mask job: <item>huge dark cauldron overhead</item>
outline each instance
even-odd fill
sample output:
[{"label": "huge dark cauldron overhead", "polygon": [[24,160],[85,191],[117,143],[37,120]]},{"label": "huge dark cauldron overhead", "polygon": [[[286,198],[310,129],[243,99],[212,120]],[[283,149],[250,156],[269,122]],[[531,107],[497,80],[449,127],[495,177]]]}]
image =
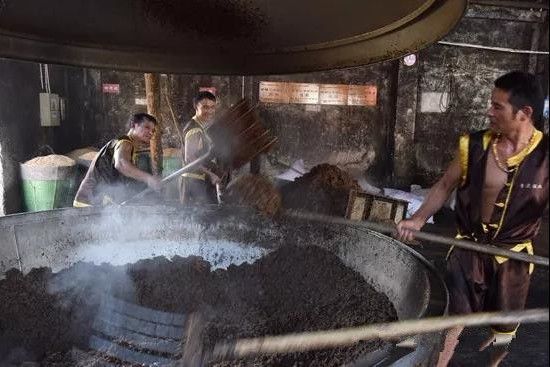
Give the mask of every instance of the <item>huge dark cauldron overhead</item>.
[{"label": "huge dark cauldron overhead", "polygon": [[441,39],[458,23],[466,8],[467,0],[387,0],[383,1],[331,0],[228,0],[224,1],[208,0],[59,0],[55,1],[27,0],[1,0],[0,5],[0,56],[33,61],[125,70],[179,73],[230,74],[244,75],[293,73],[358,66],[395,58],[417,51]]}]

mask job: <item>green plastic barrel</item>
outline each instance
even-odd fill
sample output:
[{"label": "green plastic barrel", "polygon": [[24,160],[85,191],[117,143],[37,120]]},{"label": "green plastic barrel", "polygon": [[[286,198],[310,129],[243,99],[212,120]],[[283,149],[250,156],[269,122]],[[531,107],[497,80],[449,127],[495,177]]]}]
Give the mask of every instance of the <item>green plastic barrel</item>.
[{"label": "green plastic barrel", "polygon": [[169,157],[165,156],[164,158],[163,156],[163,177],[165,177],[174,172],[182,167],[182,162],[180,157]]},{"label": "green plastic barrel", "polygon": [[70,166],[49,167],[29,166],[21,163],[22,193],[23,207],[25,211],[33,212],[73,206],[72,205],[76,189],[75,185],[77,170],[76,165]]},{"label": "green plastic barrel", "polygon": [[[182,167],[182,160],[180,156],[168,156],[164,155],[163,158],[163,177],[167,177],[169,175]],[[164,200],[167,202],[179,202],[179,186],[180,184],[178,179],[175,179],[165,185],[164,194]]]}]

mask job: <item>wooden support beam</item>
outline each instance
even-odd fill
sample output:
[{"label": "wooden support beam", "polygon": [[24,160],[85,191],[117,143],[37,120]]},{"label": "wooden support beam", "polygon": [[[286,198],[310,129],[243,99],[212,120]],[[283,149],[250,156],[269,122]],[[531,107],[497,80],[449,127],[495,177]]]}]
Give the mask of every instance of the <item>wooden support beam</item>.
[{"label": "wooden support beam", "polygon": [[147,113],[153,116],[157,119],[157,127],[150,143],[152,168],[154,175],[161,176],[163,167],[162,152],[162,131],[163,129],[160,114],[160,81],[159,74],[147,73],[144,74],[145,80],[147,108]]}]

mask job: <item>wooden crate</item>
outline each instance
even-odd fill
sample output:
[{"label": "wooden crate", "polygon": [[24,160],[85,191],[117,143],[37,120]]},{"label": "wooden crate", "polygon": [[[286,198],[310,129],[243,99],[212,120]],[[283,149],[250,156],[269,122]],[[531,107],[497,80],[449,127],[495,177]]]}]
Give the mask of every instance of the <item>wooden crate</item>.
[{"label": "wooden crate", "polygon": [[409,202],[380,195],[371,194],[361,191],[351,190],[348,197],[348,203],[346,213],[346,218],[348,219],[360,221],[365,220],[376,222],[385,222],[392,221],[396,223],[405,218]]}]

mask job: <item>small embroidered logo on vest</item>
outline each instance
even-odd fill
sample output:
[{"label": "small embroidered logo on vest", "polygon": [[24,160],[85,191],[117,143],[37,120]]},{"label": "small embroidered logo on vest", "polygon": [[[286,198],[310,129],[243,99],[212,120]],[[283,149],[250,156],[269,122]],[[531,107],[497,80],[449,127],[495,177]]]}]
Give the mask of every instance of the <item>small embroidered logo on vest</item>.
[{"label": "small embroidered logo on vest", "polygon": [[534,184],[528,183],[526,184],[522,183],[519,185],[521,189],[541,189],[544,187],[540,184]]}]

